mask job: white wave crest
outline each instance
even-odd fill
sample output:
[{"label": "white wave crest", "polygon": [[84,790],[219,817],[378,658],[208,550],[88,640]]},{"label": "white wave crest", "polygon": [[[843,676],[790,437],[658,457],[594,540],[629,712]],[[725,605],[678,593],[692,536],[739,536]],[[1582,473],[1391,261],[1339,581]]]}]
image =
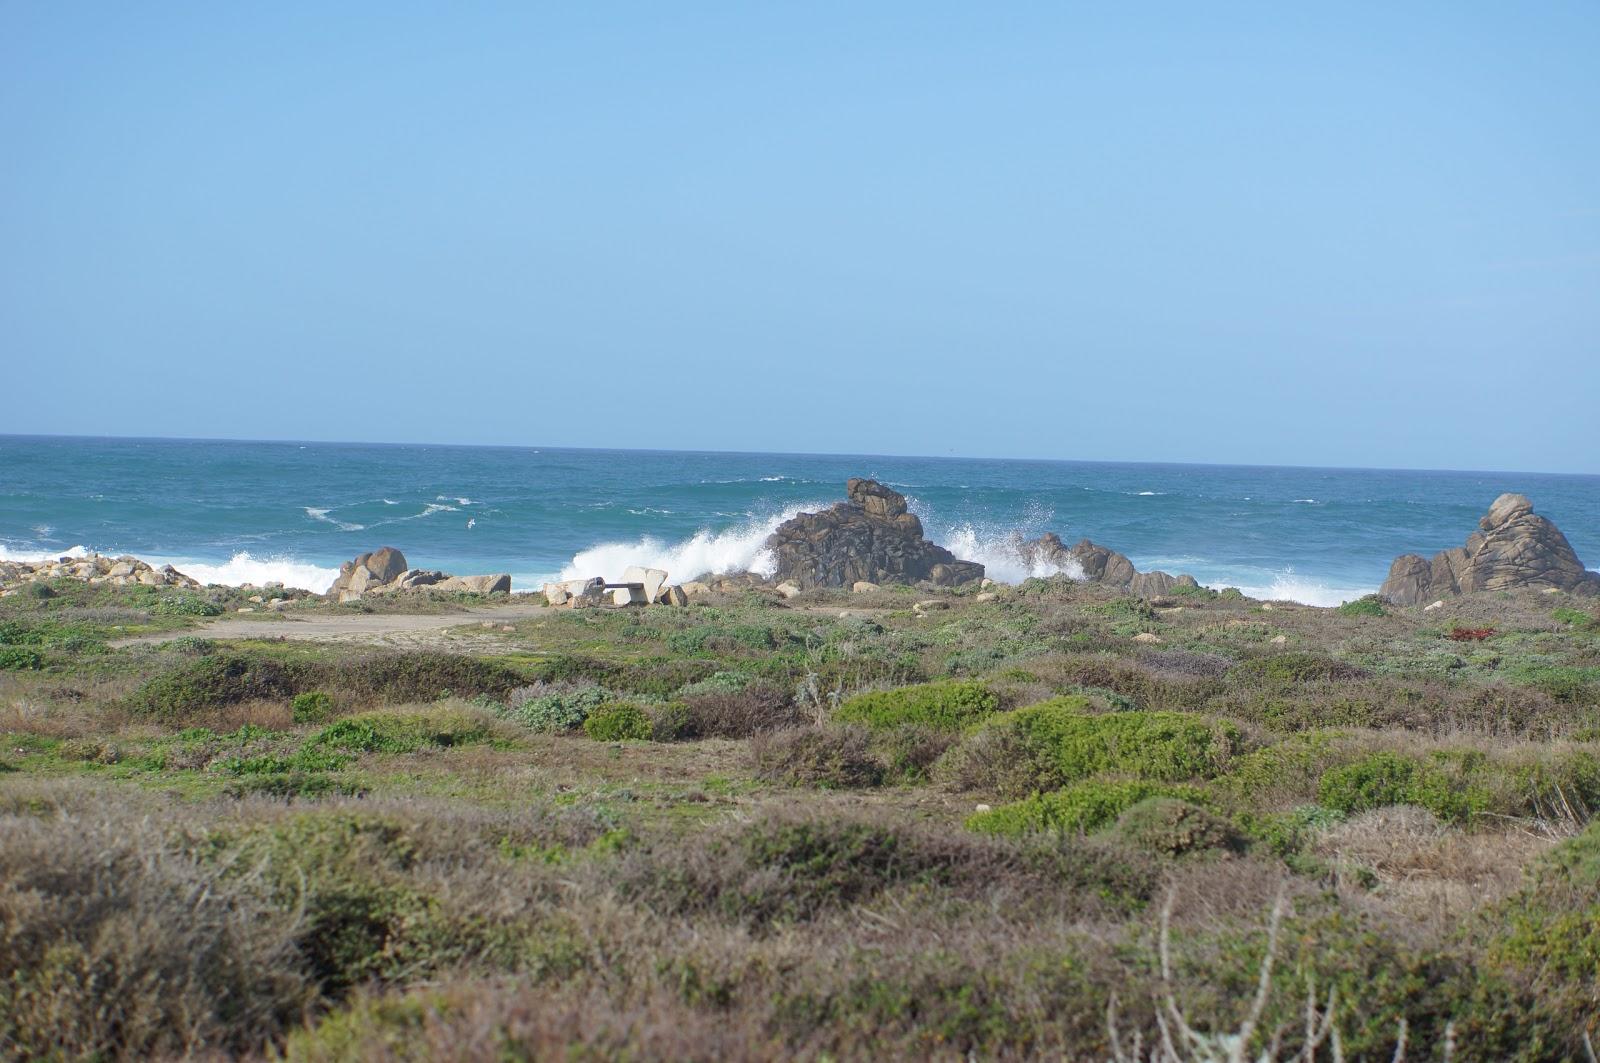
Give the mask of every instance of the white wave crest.
[{"label": "white wave crest", "polygon": [[1004,583],[1019,583],[1029,578],[1046,578],[1061,574],[1075,580],[1083,580],[1084,573],[1080,563],[1069,557],[1058,563],[1024,550],[1024,537],[1020,531],[996,532],[983,530],[969,523],[958,526],[936,540],[959,559],[984,564],[986,577]]},{"label": "white wave crest", "polygon": [[[1298,576],[1291,567],[1274,576],[1272,583],[1266,586],[1238,586],[1239,590],[1249,597],[1266,601],[1284,601],[1319,607],[1334,607],[1375,592],[1377,588],[1340,588]],[[1225,584],[1212,582],[1213,589],[1222,589]]]},{"label": "white wave crest", "polygon": [[825,508],[815,504],[791,506],[770,515],[752,516],[744,523],[718,533],[704,528],[687,539],[672,544],[654,536],[644,536],[633,542],[614,542],[602,543],[579,552],[562,570],[560,579],[584,579],[600,576],[612,582],[620,581],[624,570],[632,565],[666,570],[673,581],[680,582],[706,574],[722,574],[749,571],[766,577],[776,570],[776,560],[765,546],[766,540],[779,525],[800,513]]},{"label": "white wave crest", "polygon": [[145,558],[152,565],[170,564],[179,571],[203,584],[218,584],[232,586],[252,585],[263,586],[270,582],[280,582],[286,587],[302,589],[319,593],[325,593],[338,576],[338,569],[319,566],[285,557],[256,558],[248,552],[241,551],[234,554],[227,562],[216,564],[184,558]]},{"label": "white wave crest", "polygon": [[304,507],[304,512],[314,520],[335,525],[342,530],[351,531],[364,530],[365,526],[361,524],[341,521],[331,517],[329,508]]},{"label": "white wave crest", "polygon": [[64,550],[43,550],[35,548],[25,549],[11,549],[0,543],[0,561],[31,564],[55,561],[64,557],[72,557],[79,558],[88,556],[93,552],[81,545],[76,545]]}]

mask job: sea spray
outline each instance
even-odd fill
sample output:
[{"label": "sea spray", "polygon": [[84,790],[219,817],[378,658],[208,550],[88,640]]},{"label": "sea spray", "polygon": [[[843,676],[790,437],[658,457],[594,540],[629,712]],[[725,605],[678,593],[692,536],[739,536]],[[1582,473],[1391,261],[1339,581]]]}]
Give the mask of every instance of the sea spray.
[{"label": "sea spray", "polygon": [[562,579],[583,579],[600,576],[610,581],[620,581],[624,570],[631,566],[665,569],[672,580],[679,582],[707,574],[725,574],[749,571],[766,577],[774,572],[777,563],[765,543],[776,527],[800,513],[826,508],[817,504],[799,504],[765,516],[753,515],[743,523],[723,531],[699,530],[687,539],[672,543],[648,534],[632,542],[605,542],[578,552],[560,573]]},{"label": "sea spray", "polygon": [[183,558],[145,558],[149,563],[158,567],[167,564],[203,584],[217,584],[229,586],[255,585],[260,586],[275,582],[290,588],[325,593],[338,576],[338,568],[319,566],[285,557],[271,557],[257,558],[244,550],[233,554],[228,561],[218,564]]}]

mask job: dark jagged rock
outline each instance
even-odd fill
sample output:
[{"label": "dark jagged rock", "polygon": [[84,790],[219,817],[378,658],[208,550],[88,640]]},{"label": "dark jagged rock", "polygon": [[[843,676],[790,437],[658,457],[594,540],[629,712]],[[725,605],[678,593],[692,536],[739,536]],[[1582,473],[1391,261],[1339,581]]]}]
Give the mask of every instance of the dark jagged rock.
[{"label": "dark jagged rock", "polygon": [[1379,594],[1395,605],[1413,605],[1477,591],[1528,589],[1554,589],[1589,595],[1600,594],[1600,575],[1585,569],[1562,532],[1549,520],[1533,513],[1532,503],[1524,495],[1507,493],[1497,498],[1463,546],[1439,552],[1430,560],[1411,553],[1395,559]]},{"label": "dark jagged rock", "polygon": [[1081,571],[1083,579],[1124,590],[1133,595],[1148,598],[1163,594],[1178,586],[1198,586],[1197,581],[1189,575],[1174,576],[1158,570],[1140,573],[1124,555],[1084,538],[1069,549],[1057,535],[1047,532],[1038,539],[1024,542],[1020,546],[1023,559],[1032,566],[1042,562],[1051,564],[1068,572]]},{"label": "dark jagged rock", "polygon": [[983,565],[958,559],[947,550],[925,539],[919,518],[908,512],[904,496],[871,479],[852,478],[846,483],[848,500],[817,513],[802,513],[778,527],[765,544],[778,561],[773,580],[791,582],[804,589],[816,587],[849,587],[858,581],[874,583],[916,583],[924,581],[947,587],[983,579]]}]

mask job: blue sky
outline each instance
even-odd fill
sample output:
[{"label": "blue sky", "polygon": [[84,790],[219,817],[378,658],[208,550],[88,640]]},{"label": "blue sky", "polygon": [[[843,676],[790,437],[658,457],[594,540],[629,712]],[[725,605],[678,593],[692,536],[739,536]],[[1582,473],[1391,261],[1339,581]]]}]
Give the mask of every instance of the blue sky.
[{"label": "blue sky", "polygon": [[0,4],[0,378],[16,389],[0,431],[1600,471],[1600,4],[751,5]]}]

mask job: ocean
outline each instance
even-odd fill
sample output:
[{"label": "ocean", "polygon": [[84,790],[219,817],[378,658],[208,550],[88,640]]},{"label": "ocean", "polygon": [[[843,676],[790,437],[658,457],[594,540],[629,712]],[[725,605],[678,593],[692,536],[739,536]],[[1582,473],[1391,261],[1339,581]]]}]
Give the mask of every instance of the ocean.
[{"label": "ocean", "polygon": [[1138,568],[1191,573],[1208,586],[1236,586],[1253,596],[1329,606],[1376,590],[1395,555],[1459,546],[1498,493],[1520,491],[1565,532],[1586,565],[1600,566],[1600,476],[870,456],[591,450],[548,448],[0,436],[0,559],[26,559],[89,550],[169,563],[204,582],[236,584],[275,581],[321,591],[344,559],[387,544],[402,549],[412,566],[463,574],[510,571],[517,590],[537,590],[546,579],[619,575],[629,563],[665,568],[678,581],[709,571],[764,570],[764,538],[783,518],[841,500],[848,476],[873,476],[905,493],[931,538],[1008,583],[1033,575],[1012,548],[1015,537],[1054,531],[1070,544],[1083,536],[1127,554]]}]

